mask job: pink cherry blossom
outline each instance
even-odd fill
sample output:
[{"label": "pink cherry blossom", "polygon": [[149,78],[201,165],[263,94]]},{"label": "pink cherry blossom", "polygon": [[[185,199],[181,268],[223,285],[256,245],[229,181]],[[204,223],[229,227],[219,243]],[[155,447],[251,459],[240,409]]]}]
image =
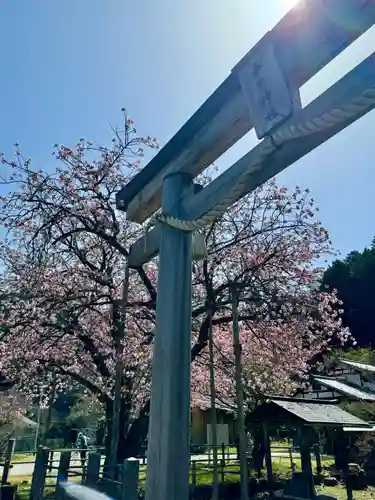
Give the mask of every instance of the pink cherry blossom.
[{"label": "pink cherry blossom", "polygon": [[[110,146],[99,146],[83,138],[74,146],[55,146],[54,165],[45,170],[33,166],[16,145],[16,160],[8,160],[3,154],[0,180],[9,192],[0,199],[0,221],[7,231],[0,245],[0,253],[3,264],[1,278],[2,307],[0,315],[0,371],[15,382],[14,389],[28,401],[49,395],[52,377],[56,378],[57,392],[79,384],[103,405],[110,417],[113,400],[116,357],[115,341],[119,331],[119,322],[113,321],[112,306],[121,295],[129,247],[144,233],[144,228],[130,222],[115,207],[115,194],[135,175],[143,161],[143,148],[158,149],[157,141],[150,136],[138,137],[130,119],[125,114],[123,130],[116,130]],[[206,352],[209,313],[213,314],[217,395],[230,406],[234,404],[233,352],[231,330],[231,288],[234,283],[241,287],[239,306],[244,384],[247,404],[251,405],[263,393],[290,393],[306,379],[312,359],[332,341],[344,343],[350,338],[349,332],[342,328],[335,295],[317,291],[322,271],[315,262],[333,251],[328,233],[316,219],[315,205],[308,192],[298,187],[293,193],[271,181],[237,203],[205,232],[209,259],[193,265],[192,372],[192,404],[203,406],[209,397],[208,357]],[[121,438],[122,456],[134,453],[136,421],[147,416],[151,377],[152,343],[155,332],[155,315],[157,272],[157,258],[131,273],[121,357],[123,366]],[[210,182],[212,168],[199,179],[204,183]]]}]

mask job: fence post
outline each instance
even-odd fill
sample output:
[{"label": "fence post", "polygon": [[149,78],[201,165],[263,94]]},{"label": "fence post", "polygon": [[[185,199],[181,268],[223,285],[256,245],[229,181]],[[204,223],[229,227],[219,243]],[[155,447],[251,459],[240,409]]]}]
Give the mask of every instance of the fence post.
[{"label": "fence post", "polygon": [[222,454],[221,452],[222,456],[222,461],[225,467],[225,445],[226,444],[222,443],[221,448]]},{"label": "fence post", "polygon": [[98,481],[101,463],[101,453],[89,453],[88,457],[87,470],[85,480],[85,485],[92,487],[96,485]]},{"label": "fence post", "polygon": [[49,463],[48,472],[51,473],[53,468],[53,463],[54,453],[52,449],[49,455]]},{"label": "fence post", "polygon": [[65,490],[61,487],[60,483],[68,480],[68,470],[70,465],[71,451],[62,451],[60,457],[57,475],[56,483],[55,500],[63,500],[66,496]]},{"label": "fence post", "polygon": [[197,483],[196,465],[196,461],[194,459],[191,463],[192,479],[192,487],[193,491],[195,490]]},{"label": "fence post", "polygon": [[46,476],[48,460],[49,453],[48,449],[43,447],[39,447],[37,451],[32,478],[31,490],[30,493],[29,500],[43,500],[44,492],[44,488]]},{"label": "fence post", "polygon": [[60,457],[57,476],[57,482],[62,482],[67,481],[68,477],[68,472],[70,464],[71,456],[71,452],[69,451],[62,451]]},{"label": "fence post", "polygon": [[322,473],[322,468],[320,450],[320,445],[318,444],[316,444],[314,448],[315,455],[316,461],[317,472],[318,474]]},{"label": "fence post", "polygon": [[128,459],[124,461],[122,468],[122,478],[121,493],[120,500],[138,500],[138,492],[139,470],[139,461],[137,460]]},{"label": "fence post", "polygon": [[267,473],[267,482],[269,486],[272,486],[273,476],[272,468],[272,464],[271,445],[268,431],[267,424],[263,423],[263,434],[265,453],[265,462]]},{"label": "fence post", "polygon": [[292,472],[295,472],[295,466],[294,462],[293,457],[292,447],[290,447],[288,448],[290,463]]},{"label": "fence post", "polygon": [[14,438],[12,438],[8,440],[8,442],[7,449],[4,463],[2,476],[1,485],[5,485],[7,483],[8,479],[9,472],[11,467],[12,457],[14,452],[16,441]]}]

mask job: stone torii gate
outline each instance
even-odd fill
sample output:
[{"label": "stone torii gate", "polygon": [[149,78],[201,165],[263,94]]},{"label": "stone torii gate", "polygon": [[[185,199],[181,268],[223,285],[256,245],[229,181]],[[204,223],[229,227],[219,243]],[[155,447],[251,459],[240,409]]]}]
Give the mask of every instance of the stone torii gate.
[{"label": "stone torii gate", "polygon": [[[220,216],[229,206],[330,138],[375,107],[375,53],[370,56],[306,107],[302,107],[298,92],[301,86],[375,23],[375,0],[304,0],[293,9],[239,62],[230,75],[155,157],[117,196],[117,208],[126,212],[130,220],[143,223],[161,207],[162,212],[155,227],[131,247],[128,264],[135,269],[159,253],[159,269],[148,449],[146,500],[187,500],[189,495],[189,450],[192,234]],[[253,127],[261,142],[201,191],[195,192],[193,179],[227,150]]]}]

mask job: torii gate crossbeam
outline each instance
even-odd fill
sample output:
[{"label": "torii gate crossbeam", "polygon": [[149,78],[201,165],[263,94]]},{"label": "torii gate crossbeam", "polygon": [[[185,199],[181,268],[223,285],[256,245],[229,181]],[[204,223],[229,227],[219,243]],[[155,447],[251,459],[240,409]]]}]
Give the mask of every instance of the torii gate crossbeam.
[{"label": "torii gate crossbeam", "polygon": [[[118,208],[127,212],[128,219],[141,223],[161,207],[162,178],[168,173],[183,171],[191,173],[194,177],[215,161],[252,128],[253,124],[236,72],[237,65],[227,78],[145,168],[126,186],[117,195]],[[275,48],[275,55],[289,86],[296,91],[339,54],[373,25],[375,17],[375,0],[302,0],[269,32],[260,41],[238,64],[245,62],[259,45],[271,41]]]},{"label": "torii gate crossbeam", "polygon": [[[300,122],[306,122],[319,115],[325,110],[340,108],[375,84],[375,55],[373,54],[366,59],[307,106],[297,115],[293,116],[287,123],[291,126]],[[249,184],[248,193],[285,169],[344,129],[371,109],[371,108],[345,120],[333,127],[322,131],[313,135],[294,140],[275,153],[264,168],[255,172]],[[217,200],[221,198],[233,183],[249,166],[259,150],[259,146],[256,146],[214,180],[203,190],[183,201],[184,213],[187,220],[195,220],[211,209]],[[136,268],[144,264],[156,256],[159,251],[159,247],[161,228],[160,224],[151,229],[130,248],[129,263],[130,267]]]}]

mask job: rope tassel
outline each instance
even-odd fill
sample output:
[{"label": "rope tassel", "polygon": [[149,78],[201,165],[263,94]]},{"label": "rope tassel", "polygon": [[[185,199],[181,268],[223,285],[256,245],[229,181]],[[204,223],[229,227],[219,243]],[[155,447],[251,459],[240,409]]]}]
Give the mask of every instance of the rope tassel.
[{"label": "rope tassel", "polygon": [[209,257],[208,256],[207,248],[204,234],[197,232],[196,231],[193,235],[192,244],[192,257],[194,261],[200,261],[204,260]]}]

